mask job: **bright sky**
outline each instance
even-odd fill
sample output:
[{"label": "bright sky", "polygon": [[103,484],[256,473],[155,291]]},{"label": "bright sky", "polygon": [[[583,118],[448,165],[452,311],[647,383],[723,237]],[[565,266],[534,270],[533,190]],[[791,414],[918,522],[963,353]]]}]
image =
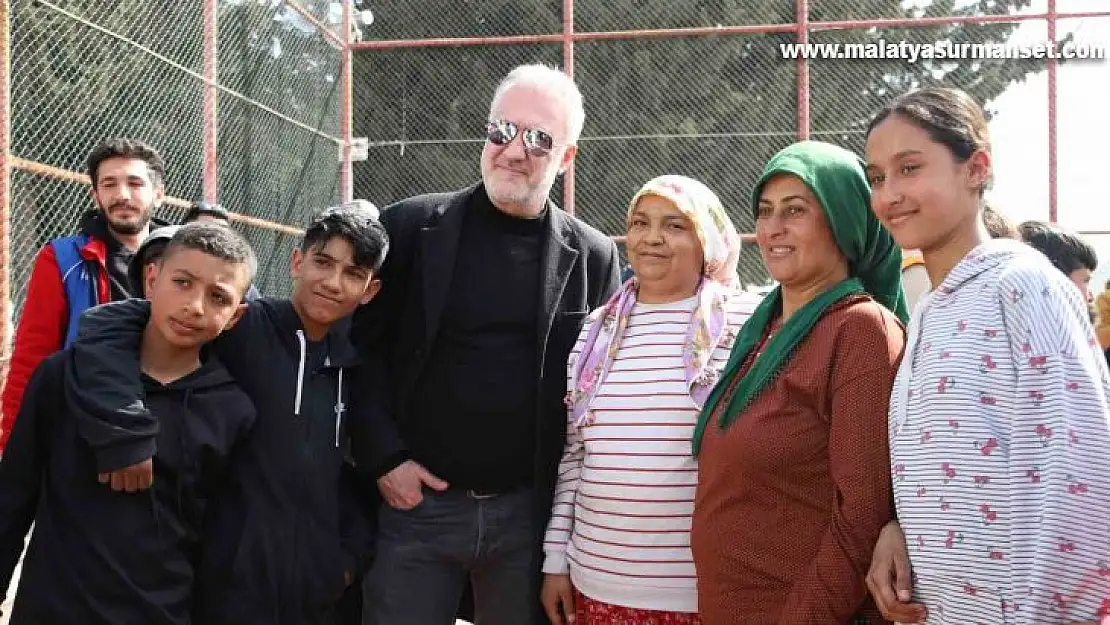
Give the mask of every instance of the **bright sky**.
[{"label": "bright sky", "polygon": [[[1060,66],[1057,74],[1058,218],[1061,225],[1076,230],[1110,231],[1110,204],[1104,186],[1110,177],[1110,60],[1071,62]],[[1048,171],[1048,125],[1047,72],[1041,72],[1010,88],[987,106],[996,113],[991,125],[996,182],[988,197],[1004,212],[1017,221],[1048,218],[1049,196]],[[1058,39],[1071,31],[1077,44],[1103,44],[1110,55],[1110,18],[1088,18],[1080,20],[1063,20],[1058,23]],[[1101,285],[1110,277],[1110,234],[1087,237],[1097,247],[1101,263],[1095,280]],[[1110,11],[1110,0],[1057,0],[1057,11]],[[1048,39],[1044,22],[1026,22],[1015,33],[1014,42],[1039,42]],[[1046,0],[1034,0],[1028,12],[1046,11]]]}]

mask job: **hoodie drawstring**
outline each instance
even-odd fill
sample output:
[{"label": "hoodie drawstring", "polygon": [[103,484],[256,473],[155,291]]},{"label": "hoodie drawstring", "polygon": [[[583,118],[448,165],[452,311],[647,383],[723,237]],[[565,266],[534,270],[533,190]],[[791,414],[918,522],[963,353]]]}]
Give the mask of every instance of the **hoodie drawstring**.
[{"label": "hoodie drawstring", "polygon": [[335,431],[335,446],[339,449],[342,416],[345,410],[345,405],[343,399],[343,381],[344,369],[341,367],[338,372],[337,399],[334,409],[336,414]]},{"label": "hoodie drawstring", "polygon": [[295,396],[294,416],[300,416],[301,403],[306,359],[306,341],[303,330],[297,330],[297,335],[300,348],[300,354],[297,379],[297,386]]},{"label": "hoodie drawstring", "polygon": [[[297,336],[300,348],[300,353],[297,378],[297,386],[295,396],[294,416],[300,416],[307,352],[306,339],[303,330],[297,330]],[[337,393],[334,411],[336,415],[335,426],[335,446],[339,449],[342,419],[346,408],[343,398],[343,384],[344,370],[341,366],[338,372]],[[330,358],[325,362],[325,366],[330,365]]]}]

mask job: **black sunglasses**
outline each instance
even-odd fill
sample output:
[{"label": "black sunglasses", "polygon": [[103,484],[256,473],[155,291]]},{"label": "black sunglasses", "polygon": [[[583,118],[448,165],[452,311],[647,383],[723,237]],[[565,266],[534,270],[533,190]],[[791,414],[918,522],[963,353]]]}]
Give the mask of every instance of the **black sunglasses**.
[{"label": "black sunglasses", "polygon": [[550,134],[542,130],[533,128],[522,129],[512,122],[501,120],[486,122],[486,135],[489,142],[499,146],[504,146],[509,144],[516,138],[517,134],[522,134],[522,139],[526,153],[533,157],[543,157],[549,154],[554,146],[554,139]]}]

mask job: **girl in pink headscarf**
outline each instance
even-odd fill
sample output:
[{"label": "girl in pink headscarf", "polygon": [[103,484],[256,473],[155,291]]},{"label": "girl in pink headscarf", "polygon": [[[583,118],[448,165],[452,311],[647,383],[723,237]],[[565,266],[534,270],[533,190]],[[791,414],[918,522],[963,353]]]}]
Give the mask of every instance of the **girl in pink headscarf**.
[{"label": "girl in pink headscarf", "polygon": [[569,360],[568,431],[545,548],[543,603],[552,623],[587,625],[643,624],[678,625],[698,623],[696,577],[688,539],[697,477],[690,441],[699,411],[727,361],[733,338],[759,300],[740,291],[735,272],[740,240],[718,197],[705,185],[688,177],[665,175],[648,182],[632,199],[628,213],[627,251],[635,275],[602,307],[589,316]]}]

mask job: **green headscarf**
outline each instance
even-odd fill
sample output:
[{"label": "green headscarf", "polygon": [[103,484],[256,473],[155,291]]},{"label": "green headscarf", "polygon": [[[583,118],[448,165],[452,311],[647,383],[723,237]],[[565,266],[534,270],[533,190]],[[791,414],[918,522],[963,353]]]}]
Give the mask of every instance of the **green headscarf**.
[{"label": "green headscarf", "polygon": [[[804,182],[820,204],[838,247],[848,260],[850,277],[821,294],[793,314],[767,343],[762,352],[737,385],[734,394],[721,414],[719,427],[726,428],[775,377],[785,365],[798,345],[804,340],[829,307],[850,294],[866,292],[906,323],[908,314],[901,283],[901,251],[870,210],[870,190],[861,159],[845,149],[824,142],[804,141],[786,147],[769,160],[754,188],[752,196],[753,210],[757,209],[763,186],[775,175],[792,174]],[[782,287],[776,287],[762,302],[740,331],[723,375],[703,407],[694,435],[693,448],[696,456],[706,427],[729,384],[758,343],[780,307]]]}]

